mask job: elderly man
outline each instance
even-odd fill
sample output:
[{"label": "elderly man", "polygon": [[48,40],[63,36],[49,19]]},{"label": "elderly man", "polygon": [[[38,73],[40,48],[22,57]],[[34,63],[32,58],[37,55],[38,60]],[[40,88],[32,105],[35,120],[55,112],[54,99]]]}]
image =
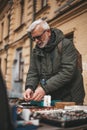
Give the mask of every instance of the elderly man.
[{"label": "elderly man", "polygon": [[[62,101],[72,101],[77,103],[78,104],[82,104],[84,100],[85,93],[84,92],[83,80],[82,75],[77,66],[77,55],[76,50],[73,44],[70,40],[65,38],[61,30],[57,29],[50,28],[50,27],[47,22],[41,19],[40,19],[33,22],[28,29],[28,33],[30,34],[30,38],[37,43],[36,44],[36,45],[34,49],[33,49],[31,61],[29,70],[27,76],[25,88],[26,90],[24,93],[24,97],[26,101],[32,100],[39,101],[44,97],[44,95],[50,94],[53,100],[54,99],[58,99]],[[58,43],[59,45],[61,41],[62,43],[62,54],[60,54],[58,48]]]}]

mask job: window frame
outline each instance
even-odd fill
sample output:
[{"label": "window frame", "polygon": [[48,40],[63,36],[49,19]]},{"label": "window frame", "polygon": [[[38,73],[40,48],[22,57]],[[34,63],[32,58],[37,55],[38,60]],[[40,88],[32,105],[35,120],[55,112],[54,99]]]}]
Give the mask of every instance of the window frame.
[{"label": "window frame", "polygon": [[[16,65],[13,65],[17,68],[14,68],[18,71],[18,72],[19,73],[15,74],[15,78],[14,81],[17,82],[22,82],[23,80],[23,73],[24,63],[22,55],[22,48],[18,48],[17,50],[16,48],[16,56],[17,56],[15,60],[14,58],[14,64]],[[18,69],[19,70],[17,70],[17,69]]]}]

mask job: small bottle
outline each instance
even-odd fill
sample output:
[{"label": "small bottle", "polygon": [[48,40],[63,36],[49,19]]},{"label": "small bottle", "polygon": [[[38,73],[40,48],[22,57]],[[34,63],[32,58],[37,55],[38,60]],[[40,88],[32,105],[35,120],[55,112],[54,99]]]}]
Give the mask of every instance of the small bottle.
[{"label": "small bottle", "polygon": [[49,107],[51,106],[51,96],[49,95],[45,95],[44,98],[44,106]]}]

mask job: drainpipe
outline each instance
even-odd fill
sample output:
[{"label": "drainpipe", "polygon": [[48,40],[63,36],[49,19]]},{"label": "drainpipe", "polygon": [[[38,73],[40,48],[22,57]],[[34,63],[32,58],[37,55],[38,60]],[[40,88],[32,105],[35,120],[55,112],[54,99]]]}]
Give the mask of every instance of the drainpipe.
[{"label": "drainpipe", "polygon": [[[37,1],[33,0],[33,10],[32,14],[33,12],[32,19],[32,23],[35,19],[35,2]],[[33,43],[31,39],[30,40],[30,61],[31,59],[32,52],[33,44]]]}]

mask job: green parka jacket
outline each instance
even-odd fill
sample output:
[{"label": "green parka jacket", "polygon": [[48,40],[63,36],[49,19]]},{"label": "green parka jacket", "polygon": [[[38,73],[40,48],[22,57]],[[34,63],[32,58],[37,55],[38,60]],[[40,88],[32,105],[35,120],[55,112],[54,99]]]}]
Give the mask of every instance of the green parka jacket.
[{"label": "green parka jacket", "polygon": [[[42,81],[41,84],[46,93],[46,94],[50,94],[52,97],[52,99],[58,99],[62,101],[74,101],[78,103],[82,103],[84,99],[85,94],[84,91],[83,80],[82,75],[78,69],[76,65],[77,61],[77,54],[75,48],[73,44],[70,40],[65,38],[62,32],[58,29],[51,29],[51,36],[50,40],[46,46],[42,49],[37,46],[33,49],[31,61],[29,69],[27,76],[25,89],[30,88],[33,90],[35,90],[39,83],[44,79],[45,83],[43,85]],[[62,41],[62,54],[60,55],[58,48],[58,44]]]}]

